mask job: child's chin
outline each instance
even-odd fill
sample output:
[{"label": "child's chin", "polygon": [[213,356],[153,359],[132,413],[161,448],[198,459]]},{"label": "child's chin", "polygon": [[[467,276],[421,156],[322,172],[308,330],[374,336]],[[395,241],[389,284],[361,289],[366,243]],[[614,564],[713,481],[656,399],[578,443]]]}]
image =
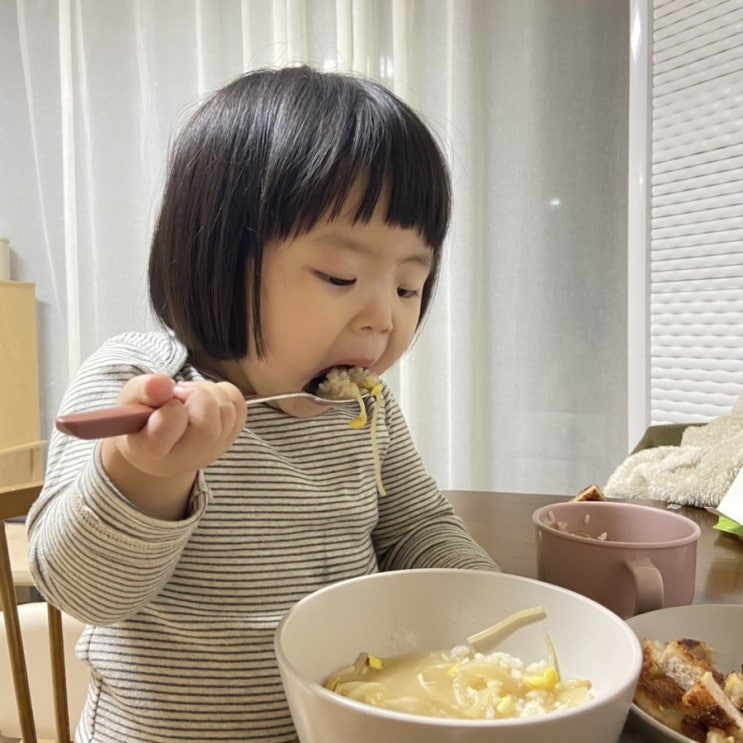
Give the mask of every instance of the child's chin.
[{"label": "child's chin", "polygon": [[276,407],[292,417],[301,418],[309,418],[321,414],[327,410],[328,406],[316,403],[310,400],[304,399],[291,399],[289,400],[281,400],[274,403]]}]

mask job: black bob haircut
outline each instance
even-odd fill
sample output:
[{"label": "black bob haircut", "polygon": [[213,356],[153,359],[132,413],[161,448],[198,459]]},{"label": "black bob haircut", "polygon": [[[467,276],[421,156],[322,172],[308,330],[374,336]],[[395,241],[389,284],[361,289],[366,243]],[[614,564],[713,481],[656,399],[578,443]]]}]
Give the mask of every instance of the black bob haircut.
[{"label": "black bob haircut", "polygon": [[355,183],[364,186],[355,219],[368,222],[382,197],[388,205],[385,220],[390,225],[417,230],[434,255],[432,269],[422,293],[421,319],[427,311],[440,265],[440,256],[450,217],[451,191],[449,172],[440,148],[427,127],[413,110],[380,84],[356,76],[321,72],[305,66],[247,72],[210,96],[196,111],[176,139],[170,156],[168,176],[151,246],[149,269],[150,302],[161,323],[171,329],[194,357],[232,361],[249,355],[264,356],[266,348],[261,326],[261,272],[266,244],[308,231],[325,215],[337,216]]}]

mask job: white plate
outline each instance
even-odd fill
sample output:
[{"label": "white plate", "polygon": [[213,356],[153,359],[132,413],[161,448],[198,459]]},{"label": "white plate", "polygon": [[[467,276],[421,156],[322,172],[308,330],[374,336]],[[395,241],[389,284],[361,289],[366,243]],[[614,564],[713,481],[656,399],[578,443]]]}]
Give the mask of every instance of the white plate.
[{"label": "white plate", "polygon": [[[721,672],[740,671],[743,660],[743,604],[709,604],[667,608],[638,615],[626,621],[640,639],[646,638],[665,641],[687,638],[704,641],[716,650],[716,666]],[[674,741],[680,743],[694,743],[689,738],[669,729],[633,704],[630,713],[630,727],[654,741]]]}]

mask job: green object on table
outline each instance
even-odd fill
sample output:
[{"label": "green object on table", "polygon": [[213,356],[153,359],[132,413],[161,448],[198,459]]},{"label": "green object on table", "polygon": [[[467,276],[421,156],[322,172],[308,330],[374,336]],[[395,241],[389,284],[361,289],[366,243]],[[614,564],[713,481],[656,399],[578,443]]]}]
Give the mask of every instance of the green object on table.
[{"label": "green object on table", "polygon": [[724,532],[733,534],[737,536],[743,536],[743,525],[740,524],[724,516],[719,515],[717,524],[714,525],[714,528]]}]

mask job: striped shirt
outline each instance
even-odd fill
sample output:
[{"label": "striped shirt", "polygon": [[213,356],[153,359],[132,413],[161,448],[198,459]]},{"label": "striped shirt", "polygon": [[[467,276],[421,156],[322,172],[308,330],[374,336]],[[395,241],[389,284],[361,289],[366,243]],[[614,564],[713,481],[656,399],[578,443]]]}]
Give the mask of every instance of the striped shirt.
[{"label": "striped shirt", "polygon": [[[301,597],[333,582],[382,570],[433,567],[498,569],[471,537],[424,469],[399,408],[386,386],[377,431],[385,496],[378,497],[370,425],[355,430],[348,425],[358,411],[352,406],[338,406],[309,419],[294,418],[268,405],[251,407],[246,425],[228,452],[199,474],[191,495],[187,517],[177,522],[158,520],[138,510],[116,490],[100,464],[100,444],[54,433],[50,442],[45,488],[29,516],[30,562],[39,590],[49,600],[87,625],[76,652],[91,668],[91,684],[75,743],[198,741],[296,741],[277,667],[272,640],[279,618]],[[61,413],[113,405],[125,381],[140,373],[164,373],[179,381],[204,379],[188,362],[185,348],[166,333],[130,333],[111,340],[84,363],[62,402]],[[376,402],[367,400],[369,415]]]}]

